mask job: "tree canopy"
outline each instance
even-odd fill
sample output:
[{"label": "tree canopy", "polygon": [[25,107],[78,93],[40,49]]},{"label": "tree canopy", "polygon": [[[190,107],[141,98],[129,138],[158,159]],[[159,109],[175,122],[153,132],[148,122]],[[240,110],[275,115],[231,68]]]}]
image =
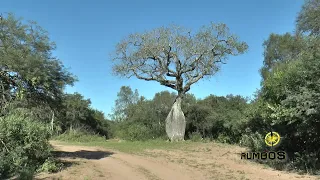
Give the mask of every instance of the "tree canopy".
[{"label": "tree canopy", "polygon": [[135,33],[130,35],[117,44],[114,56],[112,57],[115,63],[113,69],[116,74],[121,76],[130,77],[134,76],[140,79],[148,81],[156,81],[163,85],[178,91],[178,95],[182,95],[190,90],[190,86],[205,77],[214,75],[220,68],[220,64],[224,63],[229,55],[238,55],[244,53],[249,46],[244,42],[239,41],[237,37],[229,32],[228,27],[224,24],[214,24],[212,23],[208,26],[204,26],[198,31],[194,33],[185,28],[174,25],[166,27],[162,27],[143,33]]},{"label": "tree canopy", "polygon": [[117,94],[117,99],[115,102],[115,106],[113,114],[111,114],[113,120],[120,121],[122,120],[127,116],[128,112],[126,111],[129,106],[138,102],[139,98],[139,94],[137,90],[133,91],[132,90],[129,86],[122,86],[120,90]]},{"label": "tree canopy", "polygon": [[272,33],[267,40],[263,42],[264,50],[264,57],[263,66],[260,70],[261,75],[263,79],[267,78],[269,72],[280,63],[285,63],[290,60],[299,56],[301,53],[306,47],[306,45],[305,38],[297,34],[298,35],[291,35],[290,33],[286,33],[283,35],[276,34]]},{"label": "tree canopy", "polygon": [[304,33],[308,33],[312,35],[320,35],[320,0],[306,0],[296,20],[297,22],[297,31],[300,32]]},{"label": "tree canopy", "polygon": [[52,52],[55,48],[55,44],[51,42],[46,31],[44,30],[34,22],[23,24],[21,19],[16,19],[13,14],[9,14],[8,17],[0,19],[0,74],[0,94],[1,92],[0,107],[3,108],[10,101],[17,99],[25,99],[29,102],[44,103],[49,104],[53,102],[58,101],[63,93],[63,90],[66,85],[73,85],[73,82],[76,80],[74,76],[66,70],[61,62],[56,58],[52,56]]}]

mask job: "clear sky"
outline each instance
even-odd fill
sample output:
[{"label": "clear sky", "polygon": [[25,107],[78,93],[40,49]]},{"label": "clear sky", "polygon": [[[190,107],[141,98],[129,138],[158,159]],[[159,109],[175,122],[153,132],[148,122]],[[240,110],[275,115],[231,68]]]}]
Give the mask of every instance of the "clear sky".
[{"label": "clear sky", "polygon": [[129,86],[133,89],[138,89],[139,93],[149,99],[157,92],[170,89],[163,87],[155,82],[147,82],[135,79],[124,79],[112,76],[109,55],[113,51],[116,44],[124,37],[131,33],[140,32],[173,23],[197,30],[201,25],[207,25],[211,22],[222,22],[227,24],[231,31],[239,36],[241,40],[246,41],[249,46],[249,51],[243,55],[229,58],[228,63],[222,67],[222,71],[209,81],[204,79],[191,87],[191,91],[197,98],[202,98],[212,94],[218,95],[237,94],[250,97],[260,86],[260,76],[258,71],[262,65],[263,57],[263,50],[262,43],[272,33],[279,33],[292,32],[295,26],[295,19],[303,3],[303,0],[217,0],[162,0],[158,1],[146,0],[90,0],[2,0],[0,6],[0,13],[11,12],[24,19],[37,21],[40,25],[50,33],[51,40],[55,41],[57,45],[56,55],[72,73],[76,75],[79,79],[75,86],[66,88],[67,92],[79,92],[86,98],[90,98],[92,102],[92,107],[104,111],[106,115],[111,112],[115,100],[120,87],[124,85]]}]

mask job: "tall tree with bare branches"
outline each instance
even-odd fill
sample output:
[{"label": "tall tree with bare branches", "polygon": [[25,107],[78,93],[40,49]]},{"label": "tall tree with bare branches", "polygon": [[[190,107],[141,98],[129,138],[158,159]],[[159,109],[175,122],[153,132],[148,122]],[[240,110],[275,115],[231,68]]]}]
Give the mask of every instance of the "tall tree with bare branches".
[{"label": "tall tree with bare branches", "polygon": [[165,86],[173,89],[177,91],[177,96],[171,110],[166,119],[166,132],[171,141],[179,141],[184,140],[186,122],[185,117],[181,108],[181,103],[184,96],[190,89],[191,85],[206,77],[211,77],[217,73],[220,69],[220,65],[226,63],[227,58],[231,55],[235,56],[244,53],[249,46],[244,42],[239,41],[237,37],[229,32],[228,27],[224,24],[214,24],[212,23],[208,26],[204,26],[194,33],[187,29],[176,25],[172,25],[167,27],[162,27],[143,33],[135,33],[130,35],[117,44],[115,52],[112,58],[114,63],[113,68],[113,72],[117,75],[129,78],[133,76],[146,81],[156,81]]}]

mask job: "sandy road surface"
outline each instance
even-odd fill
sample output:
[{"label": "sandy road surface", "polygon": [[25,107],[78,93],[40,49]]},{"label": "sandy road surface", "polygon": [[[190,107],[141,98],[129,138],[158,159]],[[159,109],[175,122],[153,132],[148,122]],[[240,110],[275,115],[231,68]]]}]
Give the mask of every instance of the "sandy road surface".
[{"label": "sandy road surface", "polygon": [[57,150],[57,154],[61,159],[70,163],[70,167],[58,173],[52,174],[39,174],[36,179],[41,180],[59,179],[60,180],[193,180],[219,179],[223,180],[227,179],[252,180],[288,179],[292,180],[297,179],[317,179],[316,177],[299,175],[276,171],[268,168],[264,168],[263,166],[240,160],[234,153],[238,149],[223,147],[212,147],[212,145],[204,145],[205,147],[199,147],[191,149],[165,151],[167,150],[152,150],[144,152],[143,155],[133,155],[120,152],[111,151],[94,147],[88,147],[65,145],[53,144]]}]

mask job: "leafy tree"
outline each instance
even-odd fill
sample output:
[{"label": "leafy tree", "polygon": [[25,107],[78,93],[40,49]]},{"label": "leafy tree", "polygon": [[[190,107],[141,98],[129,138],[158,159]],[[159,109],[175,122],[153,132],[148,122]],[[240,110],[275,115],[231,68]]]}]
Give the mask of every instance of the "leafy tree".
[{"label": "leafy tree", "polygon": [[18,113],[14,113],[10,112],[7,116],[0,117],[0,176],[1,179],[7,179],[12,176],[21,174],[27,171],[32,175],[35,170],[41,166],[50,155],[51,146],[48,142],[50,135],[49,130],[44,123],[38,122],[25,116],[24,112]]},{"label": "leafy tree", "polygon": [[165,119],[168,114],[169,113],[176,96],[176,94],[175,93],[171,93],[168,91],[161,91],[163,92],[156,93],[152,101],[152,106],[156,115],[157,119],[157,124],[161,129],[164,128],[165,128]]},{"label": "leafy tree", "polygon": [[97,133],[106,137],[111,137],[111,131],[110,122],[105,119],[104,113],[98,110],[90,108],[91,103],[90,99],[85,99],[81,94],[77,93],[72,94],[65,94],[62,101],[63,107],[63,111],[60,111],[59,117],[61,126],[63,131],[74,129],[85,131],[92,133]]},{"label": "leafy tree", "polygon": [[65,122],[63,122],[64,129],[68,128],[72,129],[81,126],[82,122],[86,121],[87,118],[89,114],[89,107],[91,103],[92,102],[88,99],[84,99],[82,95],[78,93],[73,93],[75,94],[66,94],[64,95],[63,104],[64,107],[63,118],[65,118]]},{"label": "leafy tree", "polygon": [[[132,104],[125,108],[126,116],[125,121],[117,122],[115,128],[115,135],[120,138],[130,140],[142,140],[154,138],[161,138],[165,136],[165,119],[171,107],[174,102],[176,95],[175,93],[167,91],[163,91],[156,94],[150,101],[142,97],[134,104]],[[193,102],[195,102],[195,97],[190,94],[186,94],[185,100],[182,105],[185,107],[190,107]],[[138,131],[139,132],[144,135],[137,135]]]},{"label": "leafy tree", "polygon": [[48,33],[34,22],[23,24],[21,19],[17,19],[11,14],[1,19],[0,21],[0,93],[0,106],[3,114],[10,101],[25,99],[28,106],[41,106],[44,104],[50,105],[51,109],[58,104],[63,93],[63,88],[67,85],[72,85],[75,80],[75,78],[67,71],[59,60],[51,55],[51,51],[55,49],[55,44],[49,40]]},{"label": "leafy tree", "polygon": [[50,145],[48,141],[51,135],[47,125],[49,119],[54,120],[54,114],[60,111],[62,106],[63,89],[67,85],[72,85],[75,79],[72,74],[67,71],[59,60],[52,56],[51,52],[55,49],[55,45],[48,37],[48,33],[34,22],[24,23],[21,18],[17,19],[13,14],[8,14],[7,16],[0,19],[0,127],[1,131],[0,156],[0,176],[2,180],[8,176],[20,174],[23,178],[27,178],[24,174],[28,171],[32,172],[47,160],[50,155]]},{"label": "leafy tree", "polygon": [[195,104],[193,104],[190,106],[188,111],[186,115],[187,123],[187,128],[188,136],[193,133],[195,132],[197,133],[201,133],[202,137],[206,137],[207,133],[205,132],[211,129],[209,128],[212,128],[212,124],[208,118],[210,114],[211,108],[204,106],[199,103]]},{"label": "leafy tree", "polygon": [[209,138],[213,139],[219,138],[219,140],[225,141],[229,143],[237,143],[240,139],[243,128],[242,126],[246,120],[245,111],[248,108],[247,99],[240,96],[229,95],[225,96],[227,97],[221,96],[222,97],[211,95],[202,100],[198,100],[197,103],[191,105],[186,113],[188,125],[188,133],[191,134],[195,132],[200,133],[203,138]]},{"label": "leafy tree", "polygon": [[107,138],[111,138],[113,135],[112,128],[111,126],[112,122],[106,119],[103,112],[99,111],[100,110],[93,109],[88,107],[88,112],[89,110],[88,116],[85,121],[86,122],[81,122],[84,124],[90,127],[92,130],[100,135],[104,136]]},{"label": "leafy tree", "polygon": [[166,132],[171,141],[178,140],[183,140],[185,132],[185,117],[181,107],[182,98],[190,89],[191,85],[197,82],[204,77],[210,77],[220,70],[220,65],[223,64],[229,55],[238,55],[244,53],[248,47],[246,43],[238,41],[237,37],[231,34],[225,24],[220,24],[216,25],[212,23],[210,26],[203,26],[198,32],[194,33],[186,29],[174,25],[169,27],[161,27],[148,32],[131,34],[117,45],[113,59],[115,63],[113,67],[115,74],[129,78],[133,76],[143,80],[160,82],[160,84],[173,89],[177,91],[177,96],[171,110],[168,115],[166,121]]},{"label": "leafy tree", "polygon": [[132,104],[125,108],[124,110],[126,113],[126,118],[121,121],[116,121],[115,132],[115,136],[122,139],[131,140],[143,140],[150,139],[155,136],[157,136],[157,132],[153,131],[153,124],[156,120],[157,118],[152,108],[151,101],[143,98],[141,98],[136,104]]},{"label": "leafy tree", "polygon": [[[269,122],[272,127],[283,135],[286,141],[282,143],[282,147],[288,152],[295,163],[301,169],[307,170],[318,169],[320,165],[316,158],[320,155],[318,151],[320,147],[318,145],[320,140],[317,134],[320,131],[319,126],[320,105],[318,101],[320,94],[318,84],[320,76],[318,69],[320,68],[319,64],[320,52],[311,53],[309,51],[304,53],[304,55],[288,64],[274,70],[268,80],[264,83],[262,97],[267,105],[267,109]],[[299,156],[304,154],[309,156],[299,157]]]},{"label": "leafy tree", "polygon": [[306,0],[304,5],[303,5],[302,9],[299,14],[296,21],[297,21],[297,31],[300,32],[305,33],[309,33],[312,35],[320,36],[320,0]]},{"label": "leafy tree", "polygon": [[[159,125],[159,117],[160,115],[157,110],[154,106],[155,103],[151,100],[141,99],[136,104],[132,104],[128,107],[126,111],[127,113],[127,122],[126,126],[128,127],[128,133],[127,135],[129,139],[139,140],[139,139],[139,137],[143,138],[141,139],[140,140],[149,139],[156,137],[160,137],[161,136],[164,129],[162,129],[163,125],[161,121]],[[139,127],[141,133],[144,134],[143,136],[137,135],[138,131],[139,133]],[[134,128],[130,128],[130,126],[134,126]],[[133,131],[135,132],[130,132]]]},{"label": "leafy tree", "polygon": [[283,34],[285,35],[271,34],[268,39],[269,40],[264,41],[263,45],[264,47],[264,57],[263,66],[260,71],[263,79],[267,78],[269,73],[272,69],[274,67],[278,65],[279,63],[286,62],[295,58],[303,51],[306,46],[305,41],[303,37],[299,35],[292,35],[289,33]]},{"label": "leafy tree", "polygon": [[117,95],[118,98],[116,99],[115,104],[114,113],[110,116],[112,116],[113,120],[120,121],[124,120],[126,117],[126,110],[128,107],[129,106],[133,104],[136,104],[139,99],[139,94],[137,90],[136,90],[133,92],[131,88],[128,86],[122,86],[120,89],[120,90]]}]

